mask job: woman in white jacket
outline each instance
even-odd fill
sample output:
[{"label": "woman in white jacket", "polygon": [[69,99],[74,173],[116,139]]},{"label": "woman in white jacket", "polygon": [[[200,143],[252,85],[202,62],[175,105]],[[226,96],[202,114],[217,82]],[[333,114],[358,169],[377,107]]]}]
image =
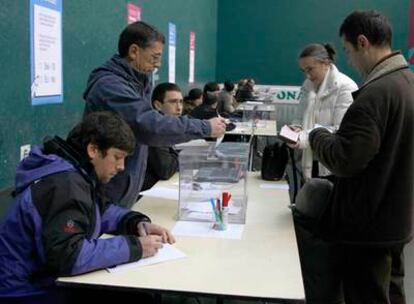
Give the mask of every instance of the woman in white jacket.
[{"label": "woman in white jacket", "polygon": [[320,125],[330,129],[334,132],[338,128],[345,113],[353,100],[351,93],[357,90],[358,88],[355,82],[347,76],[340,72],[334,64],[335,56],[336,52],[330,44],[310,44],[303,49],[299,57],[299,65],[306,77],[301,90],[300,106],[302,107],[303,119],[302,125],[300,131],[300,137],[299,142],[295,145],[290,145],[290,147],[302,150],[302,160],[301,164],[303,177],[305,181],[312,177],[329,177],[331,173],[324,167],[320,163],[314,162],[312,152],[308,140],[308,134],[314,127]]},{"label": "woman in white jacket", "polygon": [[[311,44],[304,48],[299,57],[299,66],[307,78],[302,85],[300,105],[303,113],[301,128],[296,127],[300,134],[298,144],[288,146],[302,150],[302,159],[301,166],[304,179],[298,179],[299,183],[305,182],[312,177],[328,178],[332,182],[334,178],[329,171],[314,159],[308,140],[308,134],[315,126],[320,125],[334,131],[338,128],[345,113],[353,101],[351,93],[359,88],[354,81],[339,71],[334,64],[335,51],[331,45]],[[337,274],[337,265],[342,261],[337,261],[334,257],[334,247],[313,236],[307,229],[302,227],[301,221],[295,220],[296,229],[307,303],[343,303],[340,278]],[[289,178],[291,195],[293,199],[295,186],[290,182],[294,179]],[[288,174],[293,174],[290,170]]]}]

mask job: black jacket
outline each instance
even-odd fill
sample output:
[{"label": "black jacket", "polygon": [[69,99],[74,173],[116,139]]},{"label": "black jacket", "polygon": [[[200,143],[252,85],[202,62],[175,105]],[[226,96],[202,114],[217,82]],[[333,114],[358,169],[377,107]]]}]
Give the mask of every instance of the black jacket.
[{"label": "black jacket", "polygon": [[178,152],[172,147],[149,147],[146,173],[143,186],[142,191],[146,190],[150,188],[157,182],[160,180],[167,180],[173,176],[177,172],[179,167],[178,156]]},{"label": "black jacket", "polygon": [[337,176],[330,205],[320,225],[322,234],[332,240],[348,243],[385,246],[408,242],[412,236],[414,189],[414,77],[401,54],[394,54],[376,66],[376,76],[369,75],[369,81],[353,94],[354,101],[347,111],[337,132],[333,134],[324,129],[316,129],[310,133],[309,140],[315,156],[332,172]]}]

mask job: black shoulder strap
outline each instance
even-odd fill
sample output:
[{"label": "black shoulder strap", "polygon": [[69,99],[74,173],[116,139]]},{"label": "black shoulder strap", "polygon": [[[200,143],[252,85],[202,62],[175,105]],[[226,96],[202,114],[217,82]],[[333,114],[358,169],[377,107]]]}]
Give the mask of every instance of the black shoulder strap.
[{"label": "black shoulder strap", "polygon": [[298,190],[298,182],[297,171],[294,154],[294,149],[288,147],[289,153],[291,160],[293,176],[294,188],[293,195],[292,204],[295,204],[295,202]]}]

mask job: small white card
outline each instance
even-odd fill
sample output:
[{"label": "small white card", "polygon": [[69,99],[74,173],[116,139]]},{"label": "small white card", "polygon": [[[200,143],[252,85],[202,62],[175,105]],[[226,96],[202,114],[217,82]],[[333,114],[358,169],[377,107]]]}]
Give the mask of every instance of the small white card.
[{"label": "small white card", "polygon": [[296,143],[299,139],[299,132],[296,132],[292,130],[289,126],[285,125],[281,128],[279,135],[279,136],[281,139],[291,143]]}]

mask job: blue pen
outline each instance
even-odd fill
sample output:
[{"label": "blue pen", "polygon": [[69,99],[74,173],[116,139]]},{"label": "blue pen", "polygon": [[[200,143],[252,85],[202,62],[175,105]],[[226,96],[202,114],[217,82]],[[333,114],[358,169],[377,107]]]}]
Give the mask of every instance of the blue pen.
[{"label": "blue pen", "polygon": [[213,211],[215,218],[216,221],[220,221],[219,220],[218,214],[215,207],[215,201],[213,197],[212,199],[211,197],[210,202],[212,206]]}]

